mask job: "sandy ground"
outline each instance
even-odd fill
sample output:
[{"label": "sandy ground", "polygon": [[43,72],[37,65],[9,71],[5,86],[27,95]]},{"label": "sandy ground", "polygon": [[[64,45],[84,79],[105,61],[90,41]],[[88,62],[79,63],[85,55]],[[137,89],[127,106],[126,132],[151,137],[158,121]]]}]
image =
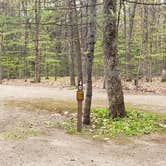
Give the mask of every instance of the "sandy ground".
[{"label": "sandy ground", "polygon": [[[69,135],[60,129],[48,128],[45,124],[45,122],[55,120],[51,113],[43,112],[31,112],[15,108],[7,108],[3,102],[9,99],[21,100],[19,99],[40,98],[48,98],[73,100],[75,97],[75,90],[67,89],[32,87],[23,87],[0,85],[0,133],[3,133],[7,131],[14,131],[18,126],[24,129],[28,126],[24,125],[19,126],[19,124],[33,124],[27,128],[45,131],[48,133],[37,136],[33,136],[23,139],[8,139],[6,140],[2,137],[0,137],[0,166],[127,166],[166,166],[166,135],[153,135],[149,136],[128,138],[129,139],[124,138],[116,140],[104,141],[100,141],[95,139]],[[154,104],[156,112],[160,106],[164,109],[161,112],[165,113],[164,108],[166,107],[166,96],[144,96],[126,95],[125,98],[126,102],[134,104],[150,106]],[[106,96],[103,90],[96,90],[94,92],[94,100],[106,100]]]}]

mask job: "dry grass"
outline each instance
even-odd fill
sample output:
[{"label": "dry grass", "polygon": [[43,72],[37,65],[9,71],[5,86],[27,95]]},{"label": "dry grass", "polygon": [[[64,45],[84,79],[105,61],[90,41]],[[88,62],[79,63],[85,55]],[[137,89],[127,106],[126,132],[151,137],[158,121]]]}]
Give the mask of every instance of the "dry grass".
[{"label": "dry grass", "polygon": [[71,112],[75,112],[76,110],[77,105],[76,104],[74,101],[59,100],[49,99],[27,99],[25,100],[9,100],[5,102],[6,106],[11,107],[15,107],[23,109],[29,111],[38,111],[38,110],[42,111],[46,111],[53,112],[62,113],[66,111]]}]

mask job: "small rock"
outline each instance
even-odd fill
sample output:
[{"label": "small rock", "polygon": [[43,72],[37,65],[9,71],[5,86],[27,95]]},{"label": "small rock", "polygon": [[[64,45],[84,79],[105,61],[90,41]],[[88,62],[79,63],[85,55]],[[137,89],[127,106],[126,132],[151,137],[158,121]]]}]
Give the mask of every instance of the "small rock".
[{"label": "small rock", "polygon": [[64,115],[68,115],[69,113],[70,112],[66,111],[65,110]]},{"label": "small rock", "polygon": [[98,135],[94,135],[93,138],[95,138],[100,137]]},{"label": "small rock", "polygon": [[104,138],[105,141],[109,141],[111,139],[109,138]]},{"label": "small rock", "polygon": [[165,128],[166,128],[166,125],[162,124],[159,124],[160,127]]}]

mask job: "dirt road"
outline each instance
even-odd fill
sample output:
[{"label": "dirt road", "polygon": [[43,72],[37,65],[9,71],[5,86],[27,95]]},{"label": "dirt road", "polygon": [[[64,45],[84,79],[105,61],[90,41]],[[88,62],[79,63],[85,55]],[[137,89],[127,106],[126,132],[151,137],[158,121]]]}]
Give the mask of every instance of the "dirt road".
[{"label": "dirt road", "polygon": [[[50,121],[55,118],[50,113],[40,112],[30,112],[25,110],[21,110],[17,108],[8,108],[5,106],[3,101],[10,99],[44,98],[72,99],[75,98],[74,90],[63,89],[37,88],[27,87],[0,86],[0,134],[6,133],[9,138],[15,131],[25,130],[46,131],[46,134],[34,134],[30,133],[25,139],[5,139],[0,135],[0,166],[127,166],[166,166],[166,136],[153,135],[149,136],[129,138],[127,139],[111,140],[106,142],[78,136],[69,135],[58,129],[54,128],[48,128],[45,122]],[[126,101],[135,104],[156,105],[158,107],[165,107],[166,103],[162,101],[165,100],[165,96],[151,96],[150,98],[147,96],[130,96],[126,95]],[[101,90],[95,90],[94,99],[97,100],[105,100],[107,95]],[[144,99],[138,103],[137,99]]]},{"label": "dirt road", "polygon": [[[59,88],[55,88],[37,87],[33,87],[15,86],[5,85],[1,85],[0,88],[0,99],[6,99],[13,98],[17,99],[36,98],[50,98],[62,100],[66,100],[70,99],[71,100],[75,100],[75,89]],[[156,95],[129,95],[125,94],[125,102],[131,104],[136,105],[145,109],[159,112],[164,113],[166,113],[166,96]],[[99,89],[94,89],[93,97],[93,101],[94,100],[104,101],[102,102],[106,104],[107,98],[105,90]]]}]

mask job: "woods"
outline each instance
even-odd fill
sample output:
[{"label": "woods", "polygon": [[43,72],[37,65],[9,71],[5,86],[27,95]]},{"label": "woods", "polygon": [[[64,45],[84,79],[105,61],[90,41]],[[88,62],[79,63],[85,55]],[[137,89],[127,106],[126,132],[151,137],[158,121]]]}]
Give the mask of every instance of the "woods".
[{"label": "woods", "polygon": [[149,166],[166,165],[166,57],[166,0],[0,0],[0,154],[0,165],[7,166],[57,166],[90,166],[94,165],[99,166],[126,166]]},{"label": "woods", "polygon": [[65,1],[61,0],[56,2],[44,0],[17,0],[13,1],[9,0],[0,0],[0,59],[0,84],[5,79],[25,79],[23,80],[31,79],[31,82],[41,82],[43,78],[48,79],[54,77],[55,81],[59,77],[69,77],[71,87],[77,85],[79,81],[83,81],[86,87],[84,110],[84,124],[90,125],[90,113],[93,91],[92,92],[93,82],[93,78],[104,78],[103,83],[105,83],[106,89],[108,95],[109,111],[111,117],[125,117],[125,110],[121,78],[126,81],[131,81],[135,80],[135,84],[139,85],[139,79],[143,79],[146,82],[152,82],[154,77],[160,77],[161,81],[165,82],[166,78],[166,63],[165,52],[166,54],[165,37],[165,1],[158,1],[150,0],[145,2],[137,0],[134,1],[122,0],[113,1],[109,0],[71,0]]}]

